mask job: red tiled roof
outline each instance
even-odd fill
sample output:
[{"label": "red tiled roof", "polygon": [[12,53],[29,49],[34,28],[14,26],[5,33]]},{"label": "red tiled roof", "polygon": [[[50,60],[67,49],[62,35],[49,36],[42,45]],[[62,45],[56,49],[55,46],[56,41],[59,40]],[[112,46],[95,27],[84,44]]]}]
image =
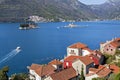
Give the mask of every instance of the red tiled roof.
[{"label": "red tiled roof", "polygon": [[55,65],[59,65],[63,63],[61,62],[60,61],[55,59],[56,60],[53,60],[47,64]]},{"label": "red tiled roof", "polygon": [[120,38],[116,38],[115,40],[110,43],[113,47],[119,47],[120,45]]},{"label": "red tiled roof", "polygon": [[53,72],[54,74],[55,68],[51,65],[44,65],[32,64],[30,67],[30,69],[34,70],[39,76],[43,76],[52,74]]},{"label": "red tiled roof", "polygon": [[35,70],[41,67],[42,66],[37,64],[33,64],[28,68],[34,70]]},{"label": "red tiled roof", "polygon": [[116,74],[120,72],[120,68],[114,64],[112,64],[109,66],[112,71],[112,72]]},{"label": "red tiled roof", "polygon": [[83,56],[79,58],[85,65],[90,65],[88,64],[93,63],[93,61],[89,56]]},{"label": "red tiled roof", "polygon": [[[100,65],[97,70],[96,68],[91,68],[89,70],[93,72],[92,75],[97,74],[99,77],[105,77],[108,76],[111,73],[111,70],[108,68],[106,66]],[[91,73],[87,74],[87,76],[91,76]],[[90,75],[89,75],[90,74]]]},{"label": "red tiled roof", "polygon": [[103,67],[99,68],[97,72],[95,73],[98,75],[100,76],[98,77],[104,77],[108,76],[111,72],[111,70],[110,69],[105,67],[104,65]]},{"label": "red tiled roof", "polygon": [[73,78],[77,76],[76,73],[76,71],[72,68],[67,68],[69,69],[65,69],[57,73],[52,74],[50,75],[52,79],[53,80],[71,80],[69,79]]},{"label": "red tiled roof", "polygon": [[93,60],[88,56],[69,56],[63,60],[66,61],[72,61],[72,62],[76,60],[78,60],[82,61],[85,65],[90,65],[88,64],[93,63]]},{"label": "red tiled roof", "polygon": [[74,56],[72,55],[67,57],[63,60],[66,61],[72,61],[72,62],[76,59],[80,58],[82,56]]},{"label": "red tiled roof", "polygon": [[71,48],[86,48],[88,46],[84,44],[83,44],[79,42],[74,44],[73,44],[68,47]]}]

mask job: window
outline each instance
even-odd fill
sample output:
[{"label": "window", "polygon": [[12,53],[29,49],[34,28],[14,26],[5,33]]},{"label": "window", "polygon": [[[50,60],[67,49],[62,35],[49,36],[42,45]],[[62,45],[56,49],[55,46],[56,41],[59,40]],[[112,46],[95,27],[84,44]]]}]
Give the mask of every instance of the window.
[{"label": "window", "polygon": [[113,49],[110,50],[113,51]]},{"label": "window", "polygon": [[108,51],[110,49],[105,49]]},{"label": "window", "polygon": [[74,50],[71,50],[71,52],[74,52]]}]

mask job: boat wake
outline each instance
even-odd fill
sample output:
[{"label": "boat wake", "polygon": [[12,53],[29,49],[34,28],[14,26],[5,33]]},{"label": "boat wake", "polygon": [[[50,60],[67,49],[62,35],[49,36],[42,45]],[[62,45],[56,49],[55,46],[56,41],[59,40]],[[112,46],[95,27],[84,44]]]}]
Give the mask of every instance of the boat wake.
[{"label": "boat wake", "polygon": [[8,54],[1,58],[0,59],[0,64],[9,60],[18,54],[21,50],[17,50],[15,49],[13,50],[9,53]]}]

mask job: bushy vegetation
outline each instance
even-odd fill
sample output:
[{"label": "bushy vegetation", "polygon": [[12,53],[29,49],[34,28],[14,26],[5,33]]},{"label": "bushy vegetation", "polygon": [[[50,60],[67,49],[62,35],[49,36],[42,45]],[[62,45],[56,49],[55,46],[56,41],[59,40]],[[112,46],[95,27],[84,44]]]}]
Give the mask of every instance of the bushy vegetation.
[{"label": "bushy vegetation", "polygon": [[28,74],[24,73],[20,73],[16,74],[11,75],[10,79],[11,77],[11,80],[30,80]]},{"label": "bushy vegetation", "polygon": [[109,64],[114,61],[112,60],[115,60],[115,55],[112,55],[104,54],[105,58],[105,63],[107,64]]},{"label": "bushy vegetation", "polygon": [[83,70],[83,66],[82,64],[81,76],[80,75],[80,80],[85,80],[84,71],[83,73],[84,68]]},{"label": "bushy vegetation", "polygon": [[94,78],[91,80],[107,80],[104,78]]},{"label": "bushy vegetation", "polygon": [[8,75],[7,74],[9,70],[9,68],[10,67],[6,66],[1,69],[0,70],[0,80],[8,80]]},{"label": "bushy vegetation", "polygon": [[6,66],[1,69],[0,70],[0,80],[8,80],[10,78],[10,79],[11,80],[30,80],[28,74],[24,73],[13,74],[10,76],[12,77],[8,77],[8,74],[7,74],[9,70],[9,68],[10,67]]},{"label": "bushy vegetation", "polygon": [[120,73],[116,74],[111,74],[109,78],[107,79],[110,80],[120,80]]}]

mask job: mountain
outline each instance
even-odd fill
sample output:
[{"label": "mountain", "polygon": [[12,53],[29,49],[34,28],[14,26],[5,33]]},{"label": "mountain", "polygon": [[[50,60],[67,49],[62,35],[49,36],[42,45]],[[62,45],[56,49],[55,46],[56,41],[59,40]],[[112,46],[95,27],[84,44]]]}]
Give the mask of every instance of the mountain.
[{"label": "mountain", "polygon": [[85,5],[81,3],[77,0],[1,0],[0,3],[0,21],[8,22],[8,21],[12,22],[17,21],[23,21],[30,16],[35,15],[43,17],[47,19],[54,19],[56,21],[59,19],[64,19],[68,20],[66,19],[73,20],[91,20],[97,18],[96,16],[89,7],[90,6]]},{"label": "mountain", "polygon": [[91,5],[91,8],[93,11],[99,18],[104,19],[120,19],[120,0],[109,0],[103,4],[99,5]]}]

